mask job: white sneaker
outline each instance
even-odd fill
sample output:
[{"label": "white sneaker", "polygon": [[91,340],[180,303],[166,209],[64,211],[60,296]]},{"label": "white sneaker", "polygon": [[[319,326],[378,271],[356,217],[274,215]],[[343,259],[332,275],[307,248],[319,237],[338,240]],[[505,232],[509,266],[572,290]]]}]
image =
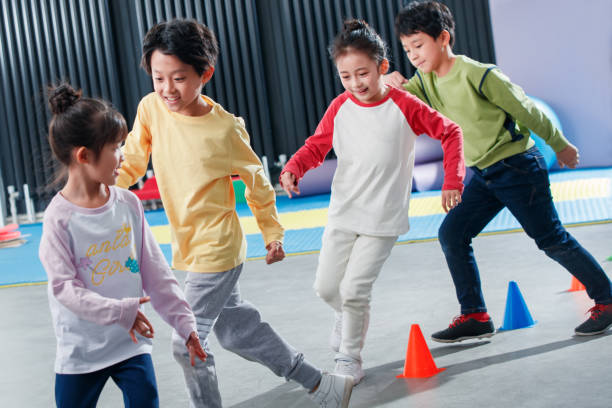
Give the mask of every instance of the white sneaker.
[{"label": "white sneaker", "polygon": [[336,359],[335,373],[338,374],[352,377],[355,385],[359,384],[365,376],[365,374],[362,368],[362,363],[357,360],[345,358]]},{"label": "white sneaker", "polygon": [[330,337],[330,345],[331,349],[335,352],[339,352],[342,336],[342,312],[334,312],[334,325]]},{"label": "white sneaker", "polygon": [[353,386],[353,381],[352,377],[324,372],[316,391],[308,394],[313,401],[323,408],[348,408]]}]

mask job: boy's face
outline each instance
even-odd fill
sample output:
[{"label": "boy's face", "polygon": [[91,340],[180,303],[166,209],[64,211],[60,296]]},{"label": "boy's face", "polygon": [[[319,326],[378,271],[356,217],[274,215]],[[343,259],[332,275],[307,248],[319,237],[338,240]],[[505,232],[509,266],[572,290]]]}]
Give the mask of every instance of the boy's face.
[{"label": "boy's face", "polygon": [[445,54],[443,50],[445,46],[444,36],[440,35],[437,40],[425,33],[421,32],[408,35],[400,35],[400,40],[408,58],[413,66],[424,73],[437,72],[443,60]]},{"label": "boy's face", "polygon": [[192,65],[186,64],[174,55],[167,55],[157,50],[152,53],[150,62],[152,78],[155,91],[167,106],[170,111],[189,116],[196,116],[204,102],[200,96],[202,87],[210,78],[207,71],[199,76]]}]

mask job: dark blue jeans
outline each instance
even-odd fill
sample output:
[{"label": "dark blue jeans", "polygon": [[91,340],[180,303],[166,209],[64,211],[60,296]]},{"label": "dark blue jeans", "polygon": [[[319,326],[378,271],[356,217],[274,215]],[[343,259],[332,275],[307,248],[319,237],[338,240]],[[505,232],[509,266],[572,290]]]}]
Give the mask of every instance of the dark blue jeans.
[{"label": "dark blue jeans", "polygon": [[612,303],[612,284],[599,264],[562,226],[553,203],[546,164],[538,149],[534,147],[525,152],[504,159],[482,170],[473,167],[474,175],[466,187],[462,197],[462,202],[447,214],[439,230],[439,240],[453,279],[462,314],[485,312],[486,308],[481,288],[479,273],[471,244],[473,238],[477,236],[492,219],[505,207],[514,215],[525,231],[548,256],[563,266],[585,286],[588,294],[596,303],[605,304]]},{"label": "dark blue jeans", "polygon": [[159,408],[158,394],[153,364],[150,354],[142,354],[97,371],[84,374],[56,374],[55,393],[57,408],[95,408],[99,397],[107,380],[111,377],[122,391],[126,408]]}]

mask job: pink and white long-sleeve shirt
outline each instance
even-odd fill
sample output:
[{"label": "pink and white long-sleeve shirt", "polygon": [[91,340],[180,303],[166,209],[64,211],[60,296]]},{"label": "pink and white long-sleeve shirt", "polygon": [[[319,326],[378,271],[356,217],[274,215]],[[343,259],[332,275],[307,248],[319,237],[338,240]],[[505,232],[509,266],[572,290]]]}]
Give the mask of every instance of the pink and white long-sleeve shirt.
[{"label": "pink and white long-sleeve shirt", "polygon": [[196,329],[195,318],[146,221],[141,203],[135,195],[127,190],[109,187],[110,196],[106,204],[97,208],[83,208],[73,204],[57,193],[45,211],[39,256],[48,276],[48,296],[57,342],[55,372],[63,374],[78,374],[96,371],[137,355],[151,352],[151,340],[137,335],[138,343],[134,344],[128,335],[139,309],[139,297],[150,295],[153,308],[185,339]]},{"label": "pink and white long-sleeve shirt", "polygon": [[444,181],[443,190],[463,190],[463,181],[465,174],[462,135],[460,127],[410,94],[391,87],[384,99],[372,104],[365,104],[356,99],[350,92],[346,91],[333,100],[314,133],[294,155],[282,171],[293,173],[299,181],[305,172],[321,164],[333,146],[337,159],[337,166],[332,185],[328,217],[328,225],[358,233],[377,236],[388,236],[401,235],[409,230],[408,214],[415,155],[415,142],[417,135],[426,134],[441,141],[443,152]]}]

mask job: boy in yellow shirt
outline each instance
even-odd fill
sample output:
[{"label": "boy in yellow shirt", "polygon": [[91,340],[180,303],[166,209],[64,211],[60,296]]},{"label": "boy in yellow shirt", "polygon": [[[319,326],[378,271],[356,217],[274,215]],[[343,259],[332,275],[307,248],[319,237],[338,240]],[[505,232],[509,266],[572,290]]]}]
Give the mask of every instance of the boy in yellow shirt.
[{"label": "boy in yellow shirt", "polygon": [[243,120],[232,115],[211,99],[201,94],[202,88],[212,77],[218,52],[217,40],[211,30],[196,21],[179,19],[158,24],[151,28],[143,40],[142,66],[153,79],[154,91],[141,100],[132,132],[128,136],[124,149],[125,159],[116,185],[127,188],[144,175],[151,156],[161,197],[170,225],[172,237],[173,268],[186,271],[185,296],[195,313],[200,340],[209,358],[192,368],[182,340],[173,334],[173,350],[175,358],[183,369],[192,407],[221,407],[213,355],[208,346],[208,336],[213,329],[222,346],[250,360],[264,364],[277,375],[294,380],[310,391],[309,395],[316,403],[326,407],[347,407],[353,386],[352,377],[324,373],[305,360],[303,355],[286,343],[261,317],[257,309],[241,298],[238,281],[246,256],[246,242],[236,211],[231,175],[238,174],[246,185],[245,197],[261,229],[268,253],[266,259],[268,264],[282,260],[284,256],[282,245],[284,231],[278,220],[274,190],[265,176],[262,164],[251,147]]}]

